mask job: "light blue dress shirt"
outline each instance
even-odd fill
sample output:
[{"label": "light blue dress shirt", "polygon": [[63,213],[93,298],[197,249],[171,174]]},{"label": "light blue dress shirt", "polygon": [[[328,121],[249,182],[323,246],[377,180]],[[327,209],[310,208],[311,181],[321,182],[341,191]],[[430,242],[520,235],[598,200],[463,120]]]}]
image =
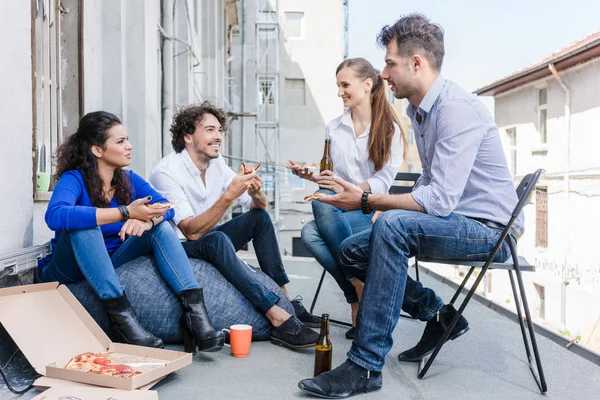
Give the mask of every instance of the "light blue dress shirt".
[{"label": "light blue dress shirt", "polygon": [[[476,96],[464,90],[454,83],[439,75],[426,94],[418,108],[410,104],[407,109],[407,114],[411,119],[423,171],[412,193],[413,199],[423,207],[428,214],[441,217],[454,213],[474,218],[482,218],[506,225],[518,200],[512,178],[510,174],[497,127],[486,107]],[[520,236],[523,232],[524,220],[522,212],[512,227]],[[421,122],[417,122],[417,110],[421,117]]]}]

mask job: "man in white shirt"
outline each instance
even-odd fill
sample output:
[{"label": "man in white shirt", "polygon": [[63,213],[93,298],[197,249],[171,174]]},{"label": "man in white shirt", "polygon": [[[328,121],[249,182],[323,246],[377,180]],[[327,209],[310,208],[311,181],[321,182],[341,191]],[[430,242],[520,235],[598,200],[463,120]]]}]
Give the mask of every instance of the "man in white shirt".
[{"label": "man in white shirt", "polygon": [[[252,240],[261,270],[273,279],[289,298],[286,286],[289,281],[282,262],[274,229],[266,209],[268,204],[267,197],[262,191],[263,180],[255,169],[241,167],[237,174],[225,162],[219,152],[222,141],[222,132],[228,128],[225,113],[207,101],[198,106],[190,106],[183,109],[174,117],[171,129],[174,152],[163,158],[152,172],[149,181],[154,188],[175,204],[174,227],[182,239],[189,239],[182,244],[189,257],[200,258],[212,263],[274,326],[271,341],[292,348],[315,346],[318,335],[305,325],[316,327],[320,325],[320,319],[307,312],[299,298],[291,301],[298,319],[276,305],[280,298],[256,279],[256,271],[236,256],[235,252]],[[221,225],[216,226],[228,208],[236,202],[245,207],[251,207],[249,211]]]}]

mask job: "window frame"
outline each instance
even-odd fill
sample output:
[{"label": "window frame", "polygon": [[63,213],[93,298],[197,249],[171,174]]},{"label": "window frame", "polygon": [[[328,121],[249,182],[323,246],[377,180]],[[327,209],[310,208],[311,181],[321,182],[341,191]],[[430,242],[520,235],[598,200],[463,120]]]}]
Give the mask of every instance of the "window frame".
[{"label": "window frame", "polygon": [[[301,11],[286,11],[284,14],[284,34],[286,39],[304,39],[305,35],[305,13]],[[299,16],[301,17],[299,22],[300,24],[299,29],[300,31],[298,36],[290,36],[288,30],[288,17],[293,15]]]}]

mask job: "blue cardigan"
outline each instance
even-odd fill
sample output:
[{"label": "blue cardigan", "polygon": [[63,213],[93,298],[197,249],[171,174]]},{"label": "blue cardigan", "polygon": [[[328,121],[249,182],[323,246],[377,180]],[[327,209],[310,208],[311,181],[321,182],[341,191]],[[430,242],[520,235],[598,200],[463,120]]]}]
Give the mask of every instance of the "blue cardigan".
[{"label": "blue cardigan", "polygon": [[[45,220],[49,228],[56,232],[55,237],[51,242],[52,250],[61,231],[68,231],[98,227],[96,220],[96,208],[92,204],[82,175],[79,170],[71,170],[62,175],[55,187],[45,215]],[[140,176],[129,170],[123,170],[129,174],[132,192],[132,201],[143,197],[152,196],[151,203],[168,201],[156,191]],[[112,255],[123,243],[118,235],[124,223],[119,221],[100,226],[108,252]],[[164,215],[165,222],[174,218],[174,210],[170,209]],[[108,208],[115,208],[119,206],[117,199],[113,197]],[[48,263],[49,257],[40,261],[39,267],[41,268]]]}]

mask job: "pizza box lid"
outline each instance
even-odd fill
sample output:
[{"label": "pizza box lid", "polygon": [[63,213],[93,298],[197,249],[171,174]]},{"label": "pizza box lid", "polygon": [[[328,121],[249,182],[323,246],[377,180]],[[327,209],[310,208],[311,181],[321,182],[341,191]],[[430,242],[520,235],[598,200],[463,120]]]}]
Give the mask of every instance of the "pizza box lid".
[{"label": "pizza box lid", "polygon": [[128,391],[117,389],[101,388],[89,386],[85,387],[71,386],[55,386],[38,395],[32,400],[56,400],[75,399],[98,400],[114,399],[115,400],[158,400],[158,395],[156,391]]},{"label": "pizza box lid", "polygon": [[[191,363],[191,354],[174,351],[114,343],[109,338],[65,285],[60,285],[55,282],[0,289],[0,322],[38,373],[50,377],[69,380],[96,385],[131,390],[147,384]],[[62,368],[75,356],[89,351],[94,352],[116,351],[121,353],[145,356],[166,360],[165,366],[141,374],[131,379],[94,374],[78,371],[66,370]]]}]

